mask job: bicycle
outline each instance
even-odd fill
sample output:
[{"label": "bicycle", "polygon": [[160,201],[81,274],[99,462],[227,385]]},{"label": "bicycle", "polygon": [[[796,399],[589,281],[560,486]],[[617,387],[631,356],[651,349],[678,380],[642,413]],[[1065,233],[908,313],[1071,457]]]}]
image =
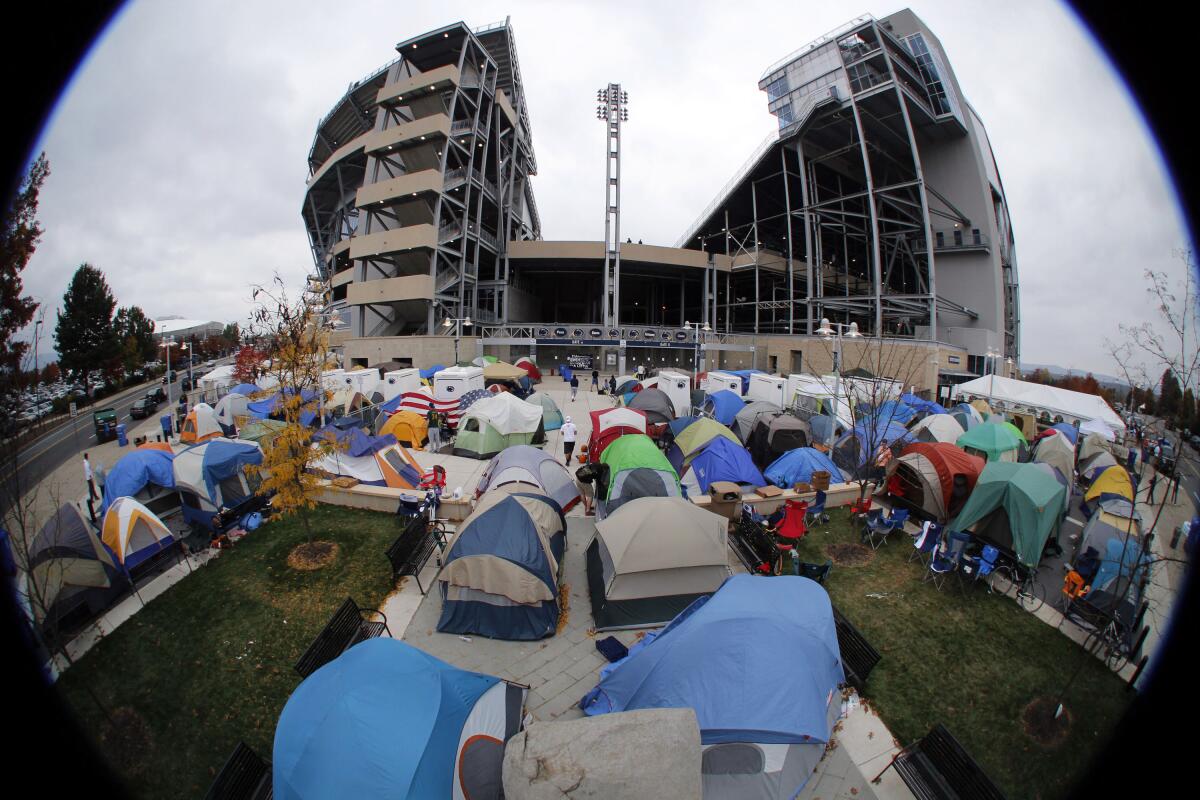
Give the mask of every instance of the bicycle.
[{"label": "bicycle", "polygon": [[[1045,602],[1045,591],[1036,580],[1037,568],[1031,568],[1012,561],[1007,561],[993,569],[989,583],[989,591],[998,591],[1006,596],[1013,597],[1022,608],[1032,613],[1038,611]],[[997,576],[1007,582],[1002,590],[997,590],[995,583]]]}]

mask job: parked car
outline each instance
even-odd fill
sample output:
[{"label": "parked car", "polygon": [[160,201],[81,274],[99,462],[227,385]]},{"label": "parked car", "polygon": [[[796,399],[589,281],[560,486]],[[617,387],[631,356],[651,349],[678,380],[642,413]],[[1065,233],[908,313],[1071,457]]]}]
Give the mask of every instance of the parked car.
[{"label": "parked car", "polygon": [[166,401],[167,397],[166,394],[160,387],[149,391],[146,395],[146,399],[151,400],[155,403],[156,406]]},{"label": "parked car", "polygon": [[133,419],[144,419],[152,415],[157,408],[157,403],[151,399],[147,398],[143,398],[134,402],[130,409],[130,417]]},{"label": "parked car", "polygon": [[163,375],[162,382],[165,385],[169,383],[174,383],[177,377],[177,372],[173,370]]}]

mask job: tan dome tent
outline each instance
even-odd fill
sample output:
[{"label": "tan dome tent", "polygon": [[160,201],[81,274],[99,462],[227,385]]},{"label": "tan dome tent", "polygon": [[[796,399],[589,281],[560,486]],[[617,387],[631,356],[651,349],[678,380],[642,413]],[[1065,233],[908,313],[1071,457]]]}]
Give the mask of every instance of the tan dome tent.
[{"label": "tan dome tent", "polygon": [[699,597],[714,592],[730,574],[727,564],[727,520],[678,497],[645,497],[629,501],[597,525],[597,534],[587,551],[586,563],[593,618],[597,630],[664,625]]}]

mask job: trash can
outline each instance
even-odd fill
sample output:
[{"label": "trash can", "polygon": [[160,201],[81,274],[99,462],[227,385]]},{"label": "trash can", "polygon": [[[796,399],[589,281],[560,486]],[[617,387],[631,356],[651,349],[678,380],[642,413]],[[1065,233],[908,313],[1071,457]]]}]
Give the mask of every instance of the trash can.
[{"label": "trash can", "polygon": [[116,432],[118,444],[121,447],[127,446],[128,442],[126,434],[126,426],[124,423],[116,424]]},{"label": "trash can", "polygon": [[160,417],[160,424],[162,428],[165,441],[169,441],[172,435],[173,429],[173,422],[172,415],[167,414]]}]

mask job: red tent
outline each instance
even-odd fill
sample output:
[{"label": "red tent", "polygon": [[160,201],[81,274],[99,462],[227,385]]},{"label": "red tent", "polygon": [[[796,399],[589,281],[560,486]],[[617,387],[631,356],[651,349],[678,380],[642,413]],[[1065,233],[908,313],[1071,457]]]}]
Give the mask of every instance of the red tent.
[{"label": "red tent", "polygon": [[[969,454],[957,446],[949,443],[921,443],[907,445],[888,471],[892,477],[901,467],[910,466],[914,471],[913,479],[925,474],[928,468],[920,464],[921,459],[931,467],[936,474],[938,485],[930,488],[940,492],[941,502],[937,516],[941,516],[961,503],[973,489],[986,463],[984,459]],[[965,480],[965,493],[954,503],[954,478],[961,475]],[[920,505],[920,501],[916,497],[908,499]],[[935,508],[926,508],[932,512]]]},{"label": "red tent", "polygon": [[542,381],[542,375],[536,364],[528,357],[521,357],[514,362],[514,366],[518,367],[526,371],[529,376],[530,380],[536,383]]},{"label": "red tent", "polygon": [[588,444],[588,462],[597,463],[605,447],[621,435],[634,433],[647,434],[647,418],[643,411],[623,407],[617,407],[590,412],[592,429]]}]

